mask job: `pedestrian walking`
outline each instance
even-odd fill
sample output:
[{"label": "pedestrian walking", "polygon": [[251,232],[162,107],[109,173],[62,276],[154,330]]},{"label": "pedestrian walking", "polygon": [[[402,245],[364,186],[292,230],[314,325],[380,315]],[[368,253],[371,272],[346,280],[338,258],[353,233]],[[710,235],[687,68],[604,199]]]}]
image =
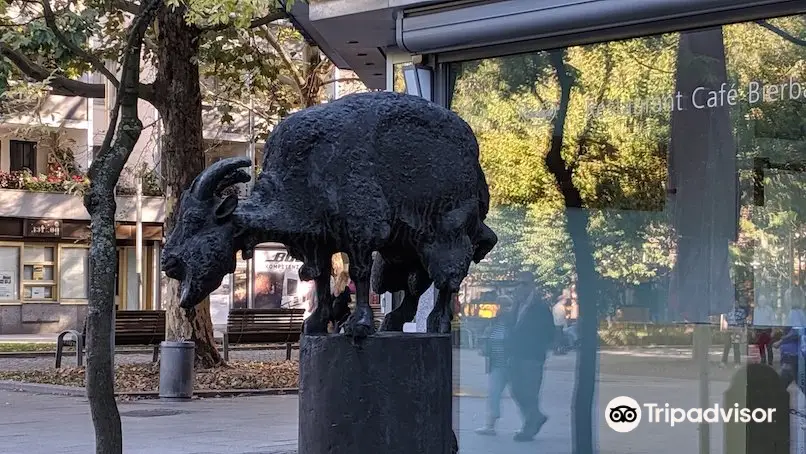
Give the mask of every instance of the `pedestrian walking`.
[{"label": "pedestrian walking", "polygon": [[496,435],[496,422],[500,419],[501,400],[503,393],[509,381],[509,353],[506,349],[513,325],[512,311],[514,306],[513,300],[508,296],[498,296],[497,301],[499,308],[497,315],[492,321],[491,325],[484,334],[485,341],[482,352],[486,358],[486,371],[488,379],[487,413],[484,426],[476,429],[476,433],[483,435]]},{"label": "pedestrian walking", "polygon": [[540,395],[544,373],[545,361],[554,341],[554,318],[545,297],[536,287],[534,275],[528,272],[519,274],[519,284],[515,294],[516,310],[515,322],[509,342],[510,362],[510,388],[514,399],[520,410],[523,421],[522,429],[513,437],[515,441],[524,442],[533,440],[548,418],[540,409]]}]

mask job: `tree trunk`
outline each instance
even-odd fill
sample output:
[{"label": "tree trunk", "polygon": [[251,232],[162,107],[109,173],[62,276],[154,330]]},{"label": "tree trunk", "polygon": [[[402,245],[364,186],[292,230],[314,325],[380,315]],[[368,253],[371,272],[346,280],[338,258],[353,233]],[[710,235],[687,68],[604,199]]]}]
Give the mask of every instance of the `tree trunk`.
[{"label": "tree trunk", "polygon": [[[175,223],[175,215],[178,211],[181,194],[205,168],[203,139],[202,102],[199,67],[197,63],[199,47],[200,33],[197,28],[186,23],[184,7],[163,7],[158,14],[158,42],[159,64],[156,81],[157,97],[157,107],[164,127],[162,165],[168,201],[168,211],[165,223],[166,235],[170,233]],[[195,341],[196,347],[196,366],[204,368],[216,367],[224,363],[216,347],[208,299],[191,311],[180,309],[178,284],[170,279],[164,305],[167,320],[166,335],[168,339],[183,339]]]},{"label": "tree trunk", "polygon": [[116,404],[114,392],[114,381],[113,346],[111,341],[115,293],[116,247],[114,182],[110,188],[99,179],[93,179],[85,204],[90,214],[92,235],[89,262],[90,281],[89,304],[86,321],[87,329],[86,339],[87,355],[86,380],[87,397],[90,405],[96,438],[96,452],[100,454],[122,453],[122,434],[120,417]]},{"label": "tree trunk", "polygon": [[597,288],[598,277],[596,273],[591,242],[587,229],[588,225],[588,214],[582,207],[582,200],[580,192],[573,184],[573,172],[561,155],[564,133],[564,128],[573,80],[566,67],[564,60],[565,51],[554,51],[549,54],[561,88],[561,94],[558,112],[553,122],[553,133],[549,151],[545,160],[547,168],[554,176],[565,203],[567,224],[566,228],[571,239],[576,264],[578,317],[580,346],[576,363],[576,379],[575,383],[572,426],[574,454],[593,454],[595,450],[595,442],[593,434],[593,410],[597,364],[598,327]]},{"label": "tree trunk", "polygon": [[675,90],[682,95],[681,109],[675,109],[671,115],[669,162],[670,211],[677,242],[676,263],[670,281],[671,310],[676,319],[707,324],[711,315],[728,312],[735,302],[735,289],[731,275],[730,243],[738,239],[738,224],[739,214],[736,148],[729,104],[697,109],[690,101],[696,89],[704,88],[697,97],[698,103],[704,103],[706,93],[730,87],[727,71],[722,29],[718,28],[680,33],[678,51]]},{"label": "tree trunk", "polygon": [[84,204],[91,218],[91,242],[89,262],[90,282],[86,342],[87,348],[86,389],[96,436],[96,452],[100,454],[113,454],[122,453],[122,433],[120,415],[116,405],[114,390],[113,331],[113,319],[115,308],[115,278],[117,257],[116,250],[115,220],[116,206],[114,190],[122,171],[142,131],[137,108],[141,50],[143,35],[153,19],[161,0],[153,0],[142,4],[140,14],[133,23],[123,58],[121,81],[106,136],[98,156],[89,171],[90,188],[84,199]]}]

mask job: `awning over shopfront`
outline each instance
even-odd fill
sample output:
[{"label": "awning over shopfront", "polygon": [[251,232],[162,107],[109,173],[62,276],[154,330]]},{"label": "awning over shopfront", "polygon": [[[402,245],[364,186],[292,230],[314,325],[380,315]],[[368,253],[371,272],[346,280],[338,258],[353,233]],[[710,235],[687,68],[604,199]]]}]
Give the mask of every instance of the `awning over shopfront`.
[{"label": "awning over shopfront", "polygon": [[632,0],[551,0],[538,2],[533,0],[507,0],[494,2],[478,2],[463,8],[447,5],[441,9],[407,11],[399,15],[397,27],[397,46],[413,53],[443,51],[500,44],[518,41],[554,38],[569,35],[586,35],[597,41],[612,39],[611,34],[624,35],[640,35],[692,26],[692,17],[700,27],[724,22],[725,12],[734,12],[738,20],[751,19],[759,14],[758,7],[764,7],[768,16],[770,5],[791,6],[798,2],[774,0],[691,0],[656,1]]},{"label": "awning over shopfront", "polygon": [[[547,49],[571,43],[577,44],[610,40],[724,23],[727,17],[739,21],[794,13],[802,10],[802,0],[541,0],[491,0],[469,1],[399,0],[311,0],[294,2],[291,18],[309,39],[314,40],[339,68],[353,70],[370,89],[386,89],[386,57],[391,51],[424,54],[493,46],[509,46],[516,42],[527,42]],[[507,47],[508,53],[517,52],[513,47]]]}]

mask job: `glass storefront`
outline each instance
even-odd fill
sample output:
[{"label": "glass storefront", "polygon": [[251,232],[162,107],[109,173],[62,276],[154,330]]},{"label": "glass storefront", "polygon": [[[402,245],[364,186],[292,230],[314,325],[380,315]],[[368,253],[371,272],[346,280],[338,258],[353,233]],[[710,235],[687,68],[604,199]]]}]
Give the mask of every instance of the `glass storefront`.
[{"label": "glass storefront", "polygon": [[2,242],[0,246],[0,304],[39,303],[51,302],[56,303],[85,303],[88,297],[89,285],[88,278],[89,250],[87,246],[46,243]]},{"label": "glass storefront", "polygon": [[[540,409],[550,418],[541,432],[541,452],[571,452],[573,393],[597,391],[593,408],[602,408],[617,396],[687,408],[719,403],[735,373],[733,349],[738,347],[740,363],[759,362],[773,350],[773,366],[780,371],[781,349],[768,349],[799,314],[804,314],[806,250],[806,16],[795,16],[604,43],[447,64],[449,106],[470,124],[477,136],[492,200],[487,222],[499,237],[499,244],[482,263],[473,266],[460,296],[460,372],[457,385],[463,395],[498,395],[478,348],[498,310],[497,297],[509,293],[520,304],[517,283],[523,272],[533,272],[539,294],[555,315],[554,341],[561,347],[546,360]],[[657,452],[657,446],[674,446],[673,452],[726,452],[721,428],[697,437],[698,424],[639,427],[644,436],[627,438],[608,428],[604,417],[595,416],[591,423],[602,452]],[[522,422],[514,403],[505,399],[497,429],[500,437],[481,437],[472,430],[485,424],[485,406],[459,403],[459,442],[501,453],[535,452],[535,444],[508,444]],[[576,354],[567,354],[584,328],[576,325],[576,318],[591,314],[598,320],[598,363],[576,365]],[[533,342],[547,342],[538,330],[533,330]],[[793,417],[793,443],[800,430]],[[695,344],[709,354],[695,355]]]}]

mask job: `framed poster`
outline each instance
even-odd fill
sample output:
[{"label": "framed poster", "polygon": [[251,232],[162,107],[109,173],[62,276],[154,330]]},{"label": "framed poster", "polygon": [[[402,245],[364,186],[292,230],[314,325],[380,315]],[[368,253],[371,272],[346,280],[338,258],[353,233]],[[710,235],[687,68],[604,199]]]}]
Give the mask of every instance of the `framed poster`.
[{"label": "framed poster", "polygon": [[0,271],[0,300],[16,300],[16,277],[14,271]]},{"label": "framed poster", "polygon": [[32,278],[32,280],[38,281],[40,280],[44,280],[44,266],[42,265],[33,265]]},{"label": "framed poster", "polygon": [[297,308],[308,309],[313,297],[313,285],[309,282],[302,282],[299,277],[298,272],[302,264],[290,256],[285,249],[273,248],[263,248],[255,250],[254,261],[255,265],[254,296],[254,308]]},{"label": "framed poster", "polygon": [[45,288],[43,287],[31,287],[31,299],[36,300],[46,299],[45,298]]}]

